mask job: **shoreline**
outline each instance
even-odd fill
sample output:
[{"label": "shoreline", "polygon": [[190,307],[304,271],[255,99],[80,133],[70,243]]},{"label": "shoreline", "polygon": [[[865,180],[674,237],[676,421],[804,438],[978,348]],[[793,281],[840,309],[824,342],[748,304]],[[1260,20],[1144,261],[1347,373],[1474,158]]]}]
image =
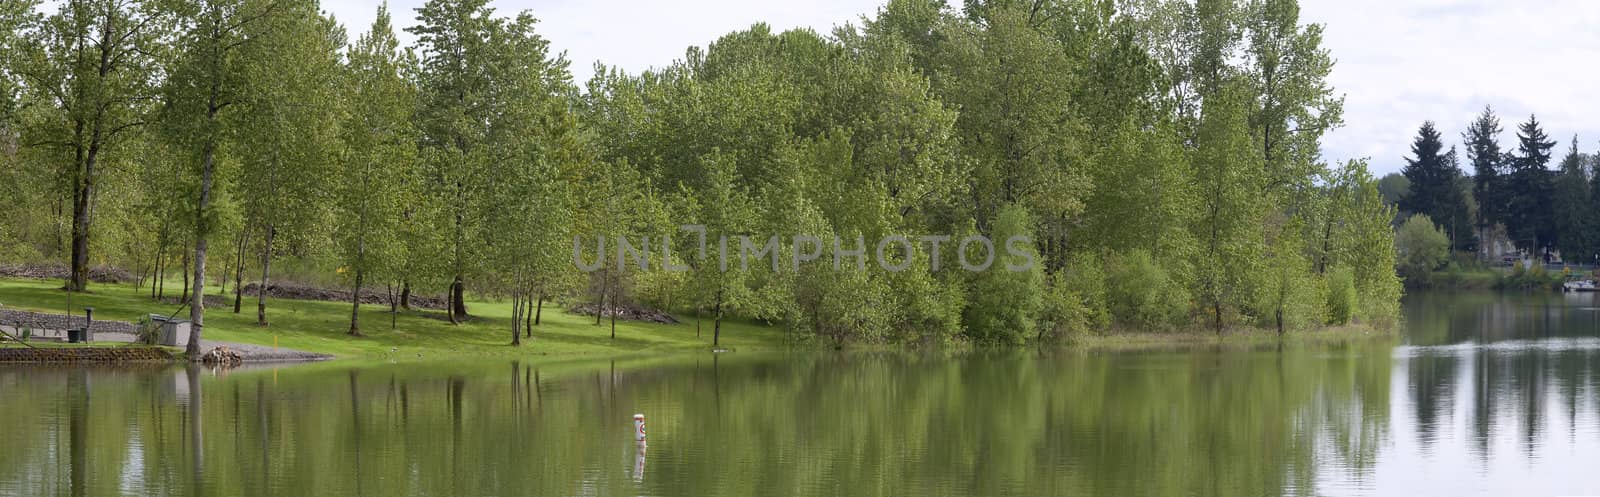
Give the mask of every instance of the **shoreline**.
[{"label": "shoreline", "polygon": [[1199,347],[1252,348],[1276,344],[1301,345],[1394,339],[1399,337],[1400,324],[1383,327],[1362,323],[1322,326],[1305,330],[1287,332],[1281,336],[1274,330],[1241,327],[1229,328],[1219,334],[1212,330],[1189,329],[1171,332],[1126,332],[1075,338],[1069,348],[1100,351],[1142,351],[1181,350]]},{"label": "shoreline", "polygon": [[[246,364],[375,360],[404,361],[437,359],[532,358],[597,359],[703,353],[721,349],[744,352],[833,350],[835,345],[825,340],[804,340],[776,325],[742,320],[723,320],[721,343],[712,345],[712,321],[680,315],[678,324],[618,320],[614,336],[609,321],[597,326],[594,317],[568,312],[562,304],[547,305],[543,321],[519,347],[509,346],[510,305],[501,301],[469,300],[473,315],[465,324],[451,325],[435,311],[413,310],[391,315],[385,306],[362,306],[361,316],[365,337],[349,337],[349,303],[286,299],[270,299],[271,327],[257,325],[254,313],[234,314],[221,307],[208,313],[202,353],[222,344],[247,355]],[[1368,325],[1348,325],[1292,331],[1280,338],[1275,331],[1237,326],[1219,335],[1209,328],[1193,327],[1168,332],[1122,331],[1068,338],[1053,343],[1021,345],[1019,349],[1044,347],[1071,350],[1175,349],[1218,346],[1260,346],[1281,340],[1287,343],[1365,339],[1395,335]],[[101,284],[89,293],[72,295],[74,312],[81,312],[82,306],[94,306],[97,320],[131,321],[152,313],[171,314],[176,307],[148,298],[148,291],[125,284]],[[60,314],[66,296],[53,281],[0,278],[0,303],[7,308]],[[946,344],[844,344],[844,350],[977,350],[988,346],[959,341]],[[130,347],[125,343],[100,342],[77,344],[29,342],[39,346],[79,348]],[[171,362],[188,362],[180,347]],[[19,344],[0,342],[0,349],[24,347]]]},{"label": "shoreline", "polygon": [[[1067,351],[1153,352],[1190,350],[1201,348],[1250,349],[1273,345],[1294,345],[1360,342],[1398,338],[1398,325],[1384,328],[1366,324],[1351,324],[1288,332],[1280,337],[1275,331],[1242,327],[1230,328],[1219,334],[1212,330],[1194,329],[1166,332],[1119,332],[1074,338],[1054,343],[995,347],[967,344],[928,347],[905,344],[865,344],[838,348],[818,343],[790,343],[744,348],[746,353],[787,352],[838,352],[891,351],[910,352],[942,350],[948,352],[1039,348]],[[740,349],[687,348],[622,351],[577,351],[553,353],[507,347],[501,350],[454,352],[444,349],[430,349],[415,354],[355,355],[340,356],[313,351],[280,349],[275,355],[246,354],[241,366],[271,366],[322,363],[351,364],[374,361],[393,363],[437,360],[442,361],[500,358],[539,358],[559,361],[638,360],[702,353],[739,353]],[[85,344],[34,344],[41,355],[53,359],[21,360],[9,357],[27,355],[29,348],[8,342],[0,342],[0,364],[112,365],[117,364],[190,363],[181,348],[138,345],[120,342],[105,342]],[[104,351],[155,350],[166,354],[164,359],[114,360],[98,359]],[[235,351],[247,350],[238,347],[261,348],[253,344],[223,344]],[[85,357],[77,360],[59,358],[80,353]]]}]

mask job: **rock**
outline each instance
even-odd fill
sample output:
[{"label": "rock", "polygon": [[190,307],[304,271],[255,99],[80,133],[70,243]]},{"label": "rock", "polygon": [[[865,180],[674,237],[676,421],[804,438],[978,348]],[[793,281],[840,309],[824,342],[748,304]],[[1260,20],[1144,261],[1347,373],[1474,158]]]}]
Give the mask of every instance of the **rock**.
[{"label": "rock", "polygon": [[201,361],[207,365],[226,366],[235,366],[240,364],[244,361],[242,355],[226,346],[218,346],[205,353],[201,357]]}]

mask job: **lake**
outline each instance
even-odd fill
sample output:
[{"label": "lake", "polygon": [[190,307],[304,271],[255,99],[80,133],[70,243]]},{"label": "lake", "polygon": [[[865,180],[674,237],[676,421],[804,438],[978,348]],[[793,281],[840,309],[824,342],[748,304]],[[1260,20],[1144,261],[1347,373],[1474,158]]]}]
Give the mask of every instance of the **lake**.
[{"label": "lake", "polygon": [[[1062,350],[949,354],[870,352],[730,353],[592,361],[487,359],[455,362],[339,362],[218,372],[170,367],[99,369],[0,365],[0,496],[90,496],[403,496],[645,495],[650,496],[953,496],[1600,495],[1600,301],[1593,295],[1459,293],[1412,295],[1404,304],[1408,325],[1400,338],[1328,344],[1125,352]],[[635,444],[632,415],[646,414],[648,446]]]}]

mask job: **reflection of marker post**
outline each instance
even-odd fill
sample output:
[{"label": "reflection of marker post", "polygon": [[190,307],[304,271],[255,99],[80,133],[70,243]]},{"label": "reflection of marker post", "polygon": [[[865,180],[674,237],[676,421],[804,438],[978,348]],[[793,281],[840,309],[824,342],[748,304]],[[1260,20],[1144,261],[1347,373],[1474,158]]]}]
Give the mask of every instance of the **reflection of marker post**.
[{"label": "reflection of marker post", "polygon": [[647,449],[646,445],[643,440],[638,441],[633,478],[635,482],[642,482],[645,468],[645,464]]},{"label": "reflection of marker post", "polygon": [[635,414],[633,418],[634,420],[636,440],[642,447],[646,441],[646,437],[645,416],[642,414]]}]

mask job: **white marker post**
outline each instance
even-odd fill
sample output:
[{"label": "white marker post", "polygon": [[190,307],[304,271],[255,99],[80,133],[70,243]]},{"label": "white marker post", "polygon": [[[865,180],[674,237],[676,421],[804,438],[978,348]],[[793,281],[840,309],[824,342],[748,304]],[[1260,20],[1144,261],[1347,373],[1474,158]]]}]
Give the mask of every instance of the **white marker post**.
[{"label": "white marker post", "polygon": [[646,443],[646,435],[645,418],[644,414],[635,414],[633,417],[635,428],[636,441],[640,446],[644,446]]}]

